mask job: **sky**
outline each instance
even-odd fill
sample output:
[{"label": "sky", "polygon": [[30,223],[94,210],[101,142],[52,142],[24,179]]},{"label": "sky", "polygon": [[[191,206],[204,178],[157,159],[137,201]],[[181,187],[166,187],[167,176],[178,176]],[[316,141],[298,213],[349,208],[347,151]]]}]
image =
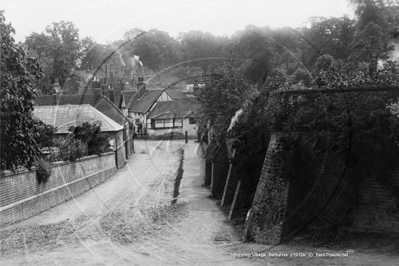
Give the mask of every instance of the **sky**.
[{"label": "sky", "polygon": [[228,36],[250,24],[261,26],[269,25],[274,28],[288,26],[296,28],[302,26],[311,16],[340,17],[345,14],[353,18],[353,11],[348,0],[202,0],[0,0],[0,10],[5,10],[6,21],[11,22],[16,31],[14,38],[18,41],[22,41],[33,32],[42,33],[51,22],[70,21],[77,27],[81,38],[89,36],[99,43],[106,43],[122,39],[125,32],[133,28],[139,28],[143,30],[156,29],[168,32],[172,36],[176,37],[179,32],[187,32],[191,30],[199,30],[211,33],[215,35]]}]

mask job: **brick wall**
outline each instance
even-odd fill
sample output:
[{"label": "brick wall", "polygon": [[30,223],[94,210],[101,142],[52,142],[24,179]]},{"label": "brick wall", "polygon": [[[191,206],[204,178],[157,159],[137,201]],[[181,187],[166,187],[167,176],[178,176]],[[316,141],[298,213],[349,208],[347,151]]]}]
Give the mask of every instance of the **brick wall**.
[{"label": "brick wall", "polygon": [[221,202],[221,206],[226,206],[231,204],[235,195],[236,188],[238,183],[238,175],[236,172],[237,168],[234,164],[230,163],[228,172],[223,192],[222,200]]},{"label": "brick wall", "polygon": [[237,179],[241,180],[240,187],[235,189],[235,199],[231,207],[230,212],[229,219],[240,217],[242,215],[244,219],[247,212],[250,208],[252,204],[257,188],[257,187],[263,166],[264,159],[265,161],[266,150],[264,150],[251,157],[251,165],[252,171],[244,173],[246,175],[239,175]]},{"label": "brick wall", "polygon": [[[370,176],[366,176],[360,188],[357,208],[351,213],[352,227],[355,230],[378,232],[384,232],[399,233],[399,195],[394,196],[392,191],[382,184],[377,179]],[[399,183],[399,172],[392,172],[391,175],[392,179],[396,182],[396,187]]]},{"label": "brick wall", "polygon": [[23,171],[18,173],[6,172],[0,179],[0,225],[10,224],[28,218],[54,206],[81,194],[109,178],[116,170],[115,159],[115,153],[111,152],[100,156],[89,156],[72,163],[58,162],[53,166],[51,175],[47,183],[42,184],[38,184],[36,180],[36,171]]},{"label": "brick wall", "polygon": [[212,158],[217,149],[217,145],[215,140],[212,140],[209,145],[206,145],[206,144],[202,142],[203,152],[205,159],[205,170],[204,183],[204,187],[205,187],[209,188],[211,184],[212,172]]},{"label": "brick wall", "polygon": [[204,183],[204,187],[210,187],[211,182],[212,168],[212,163],[211,159],[206,159],[205,162],[205,172]]},{"label": "brick wall", "polygon": [[225,142],[223,141],[218,147],[212,159],[212,166],[211,181],[210,188],[212,196],[218,199],[222,198],[224,188],[228,172],[229,166],[227,151]]},{"label": "brick wall", "polygon": [[[364,231],[399,232],[399,209],[398,198],[387,185],[383,185],[381,181],[366,175],[362,176],[354,165],[346,165],[344,157],[338,155],[334,150],[334,139],[318,138],[316,134],[308,133],[273,133],[271,139],[261,173],[253,203],[245,225],[245,237],[252,237],[256,242],[276,244],[291,237],[294,233],[303,228],[312,227],[334,228],[335,225]],[[302,147],[313,147],[313,151],[320,150],[319,154],[309,155]],[[392,176],[393,183],[399,184],[399,176],[396,171]],[[293,157],[286,157],[289,153]],[[301,148],[306,152],[301,153]]]},{"label": "brick wall", "polygon": [[268,149],[265,158],[257,188],[250,213],[251,211],[253,213],[251,221],[246,220],[246,231],[250,231],[250,234],[256,242],[276,244],[280,242],[282,216],[284,215],[288,196],[288,182],[280,178],[282,170],[280,166],[280,161],[282,160],[281,151],[283,148],[283,144],[277,134],[272,134],[270,140]]}]

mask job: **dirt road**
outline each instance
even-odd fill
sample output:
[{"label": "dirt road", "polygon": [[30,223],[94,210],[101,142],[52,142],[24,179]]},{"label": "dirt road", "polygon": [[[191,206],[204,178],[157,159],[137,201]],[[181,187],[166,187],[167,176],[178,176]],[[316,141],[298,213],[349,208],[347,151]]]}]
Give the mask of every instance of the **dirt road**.
[{"label": "dirt road", "polygon": [[[350,247],[355,252],[346,257],[312,257],[308,254],[332,254],[345,253],[346,249],[323,247],[313,248],[307,245],[286,245],[272,246],[256,244],[240,243],[238,234],[225,222],[226,218],[213,200],[209,198],[209,191],[201,186],[204,173],[204,164],[199,145],[191,141],[187,145],[182,141],[135,141],[136,153],[123,168],[107,181],[84,194],[27,220],[0,230],[0,265],[183,265],[354,265],[399,265],[399,260],[396,255],[382,253],[377,250],[360,251],[355,247]],[[183,172],[176,204],[172,204],[176,177],[180,168]],[[281,257],[281,255],[301,255],[306,253],[306,257]],[[246,258],[253,255],[263,257]]]},{"label": "dirt road", "polygon": [[[107,181],[84,194],[27,220],[1,230],[1,265],[192,265],[198,263],[202,265],[255,265],[258,263],[248,260],[239,260],[228,254],[227,246],[239,240],[232,229],[224,223],[225,218],[213,201],[208,198],[209,192],[202,187],[203,164],[199,146],[193,142],[186,144],[182,141],[135,141],[136,153],[123,168]],[[175,178],[183,157],[183,174],[177,203],[172,205]],[[215,236],[228,237],[229,241],[214,241]]]}]

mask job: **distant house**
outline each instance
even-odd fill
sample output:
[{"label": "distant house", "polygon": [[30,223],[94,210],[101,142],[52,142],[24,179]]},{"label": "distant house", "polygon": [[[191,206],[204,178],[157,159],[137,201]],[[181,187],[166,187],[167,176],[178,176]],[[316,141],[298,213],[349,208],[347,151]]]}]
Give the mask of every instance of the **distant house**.
[{"label": "distant house", "polygon": [[171,101],[161,101],[156,103],[147,116],[147,131],[149,136],[153,136],[162,135],[169,132],[176,132],[184,134],[187,132],[188,136],[196,137],[197,133],[196,116],[199,104],[197,100],[189,98],[182,98],[180,99],[175,99]]},{"label": "distant house", "polygon": [[[56,136],[68,135],[70,127],[80,125],[86,122],[92,123],[96,122],[101,124],[101,131],[109,136],[111,144],[114,150],[117,151],[124,139],[124,127],[119,124],[95,108],[89,104],[75,105],[68,104],[66,105],[56,105],[34,106],[33,116],[47,124],[57,127]],[[116,152],[117,163],[119,169],[124,163],[125,159],[118,157],[118,153]]]},{"label": "distant house", "polygon": [[125,105],[128,112],[128,116],[133,120],[137,128],[137,133],[144,133],[145,135],[147,129],[146,125],[147,117],[150,111],[154,108],[157,103],[167,101],[172,101],[174,100],[171,96],[166,90],[162,89],[155,89],[147,90],[143,78],[139,78],[137,85],[137,91],[122,91],[122,97],[121,102],[119,107],[123,109]]}]

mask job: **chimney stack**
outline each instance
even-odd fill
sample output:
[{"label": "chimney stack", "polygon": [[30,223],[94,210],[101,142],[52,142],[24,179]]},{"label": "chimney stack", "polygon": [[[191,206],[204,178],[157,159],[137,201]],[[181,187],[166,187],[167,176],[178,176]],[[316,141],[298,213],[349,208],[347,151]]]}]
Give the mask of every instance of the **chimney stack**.
[{"label": "chimney stack", "polygon": [[109,86],[106,84],[102,84],[101,89],[101,95],[106,96],[108,96]]},{"label": "chimney stack", "polygon": [[138,99],[140,99],[142,97],[146,90],[146,84],[144,82],[144,78],[142,77],[138,77],[137,88]]},{"label": "chimney stack", "polygon": [[96,88],[93,90],[94,98],[94,104],[96,104],[99,100],[101,97],[102,92],[101,88]]},{"label": "chimney stack", "polygon": [[101,85],[100,81],[94,81],[94,79],[91,83],[93,92],[93,94],[95,89],[101,88]]},{"label": "chimney stack", "polygon": [[109,97],[108,97],[112,103],[115,103],[115,94],[113,89],[111,87],[109,90]]}]

